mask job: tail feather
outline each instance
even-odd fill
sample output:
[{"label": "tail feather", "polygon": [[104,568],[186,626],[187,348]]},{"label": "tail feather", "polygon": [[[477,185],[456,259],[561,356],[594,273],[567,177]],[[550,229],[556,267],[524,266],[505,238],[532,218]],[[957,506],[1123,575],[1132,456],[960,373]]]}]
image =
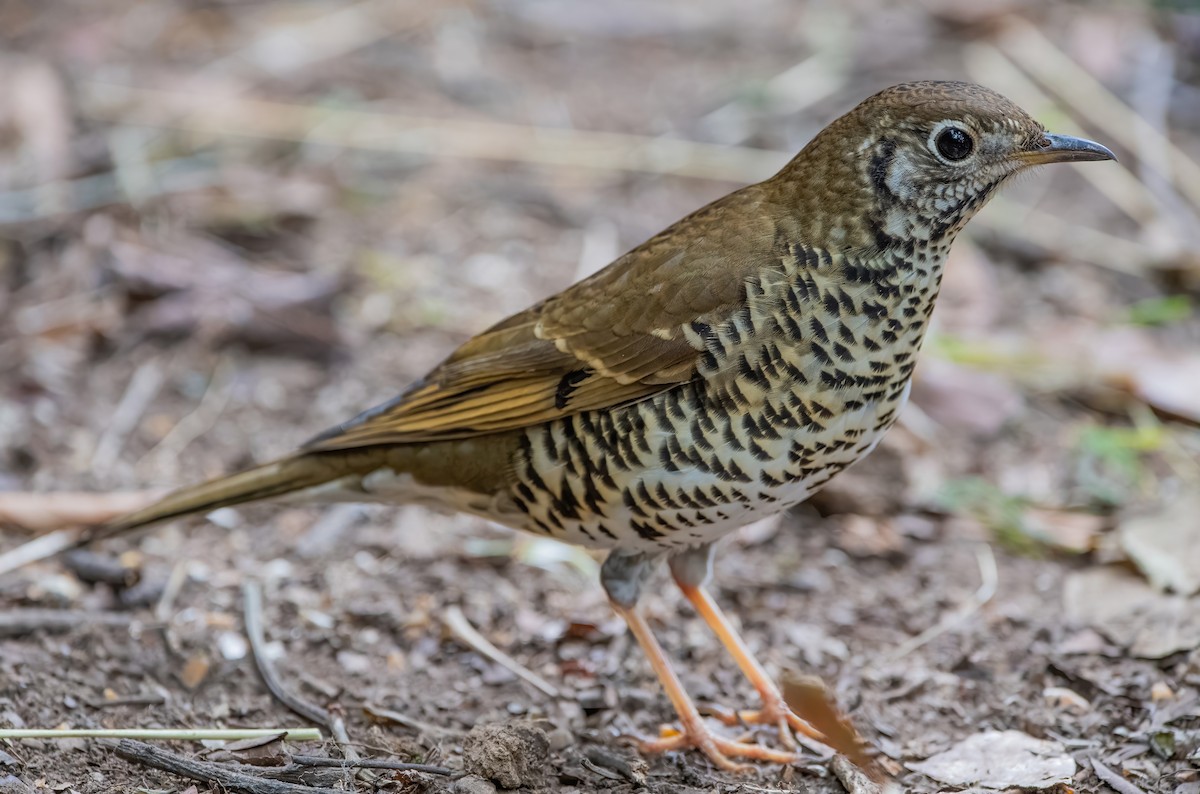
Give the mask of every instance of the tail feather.
[{"label": "tail feather", "polygon": [[209,512],[216,509],[284,495],[326,483],[347,473],[344,466],[338,465],[335,459],[308,454],[304,454],[261,465],[248,470],[177,490],[146,507],[94,527],[78,540],[80,545],[186,515]]}]

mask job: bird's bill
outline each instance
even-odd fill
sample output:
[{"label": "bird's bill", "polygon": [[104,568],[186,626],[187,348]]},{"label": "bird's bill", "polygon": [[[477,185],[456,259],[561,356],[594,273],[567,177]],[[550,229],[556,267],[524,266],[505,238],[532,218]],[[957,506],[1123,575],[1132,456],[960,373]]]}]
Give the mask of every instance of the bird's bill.
[{"label": "bird's bill", "polygon": [[1116,155],[1108,148],[1098,143],[1082,138],[1046,133],[1045,138],[1047,143],[1038,149],[1022,153],[1021,157],[1028,165],[1038,165],[1065,162],[1076,162],[1110,160],[1117,160]]}]

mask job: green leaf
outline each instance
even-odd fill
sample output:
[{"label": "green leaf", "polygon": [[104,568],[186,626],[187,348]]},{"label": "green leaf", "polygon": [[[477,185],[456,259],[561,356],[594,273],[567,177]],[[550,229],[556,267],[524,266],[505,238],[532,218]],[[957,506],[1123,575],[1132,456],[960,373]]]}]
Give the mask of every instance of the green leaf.
[{"label": "green leaf", "polygon": [[1189,318],[1192,312],[1191,302],[1188,296],[1181,294],[1143,300],[1130,306],[1127,312],[1127,322],[1138,325],[1149,326],[1166,325],[1183,321]]}]

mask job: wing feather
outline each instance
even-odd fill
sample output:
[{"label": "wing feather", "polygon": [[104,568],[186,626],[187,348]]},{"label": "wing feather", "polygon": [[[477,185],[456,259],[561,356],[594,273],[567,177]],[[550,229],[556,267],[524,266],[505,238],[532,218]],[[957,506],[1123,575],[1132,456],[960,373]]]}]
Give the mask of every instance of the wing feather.
[{"label": "wing feather", "polygon": [[753,185],[706,206],[637,247],[591,277],[471,338],[422,380],[400,396],[310,441],[308,449],[323,450],[468,437],[513,430],[573,414],[642,400],[695,378],[703,347],[698,335],[688,329],[695,320],[714,326],[727,322],[745,305],[747,280],[778,258],[776,225],[762,185]]}]

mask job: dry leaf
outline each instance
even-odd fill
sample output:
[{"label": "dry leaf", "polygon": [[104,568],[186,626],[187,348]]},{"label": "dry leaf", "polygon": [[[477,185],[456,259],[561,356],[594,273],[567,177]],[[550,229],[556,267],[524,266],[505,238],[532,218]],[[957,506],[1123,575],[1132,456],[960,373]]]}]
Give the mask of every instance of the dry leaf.
[{"label": "dry leaf", "polygon": [[1200,591],[1200,493],[1190,491],[1181,494],[1157,512],[1122,521],[1120,525],[1118,535],[1121,546],[1133,561],[1155,587],[1185,595],[1193,595]]},{"label": "dry leaf", "polygon": [[10,525],[38,532],[45,532],[72,526],[99,524],[123,514],[147,506],[166,492],[158,490],[97,493],[76,492],[26,493],[15,492],[0,493],[0,525]]},{"label": "dry leaf", "polygon": [[886,780],[887,776],[870,755],[869,746],[838,706],[822,680],[814,676],[802,675],[786,670],[782,677],[783,697],[789,708],[825,737],[824,743],[843,755],[872,779],[878,782]]},{"label": "dry leaf", "polygon": [[1162,658],[1176,652],[1200,647],[1200,597],[1189,598],[1179,595],[1168,595],[1156,590],[1136,574],[1116,565],[1070,573],[1064,584],[1064,609],[1067,620],[1078,625],[1092,627],[1137,656],[1144,658]]},{"label": "dry leaf", "polygon": [[1018,730],[982,732],[969,737],[950,749],[918,763],[907,764],[909,768],[943,783],[959,786],[977,785],[997,789],[1045,789],[1070,782],[1076,770],[1075,761],[1058,742],[1037,739]]},{"label": "dry leaf", "polygon": [[188,659],[179,675],[180,682],[190,690],[197,688],[207,676],[211,666],[209,661],[205,656],[197,654]]},{"label": "dry leaf", "polygon": [[1021,414],[1025,401],[1009,380],[997,374],[974,369],[935,359],[924,361],[913,382],[912,399],[929,417],[941,425],[959,431],[970,433],[982,438],[993,437],[1009,422]]}]

